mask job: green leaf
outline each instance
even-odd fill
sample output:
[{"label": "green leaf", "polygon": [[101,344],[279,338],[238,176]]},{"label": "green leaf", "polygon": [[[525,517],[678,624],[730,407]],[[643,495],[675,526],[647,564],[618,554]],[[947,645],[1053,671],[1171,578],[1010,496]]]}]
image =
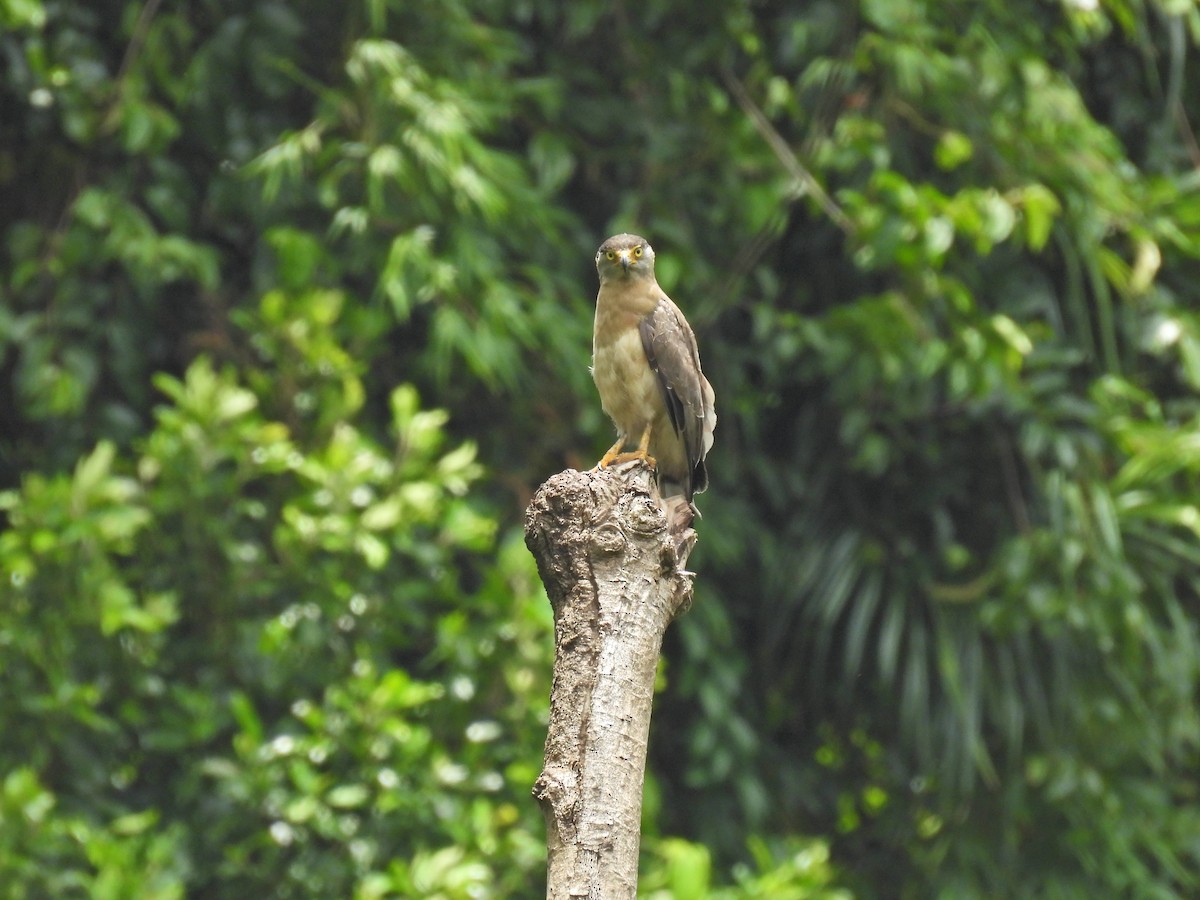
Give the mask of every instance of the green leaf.
[{"label": "green leaf", "polygon": [[158,811],[153,809],[149,809],[138,813],[130,813],[117,818],[111,823],[110,828],[114,834],[125,836],[131,836],[144,833],[157,825],[160,817]]},{"label": "green leaf", "polygon": [[939,137],[935,150],[935,160],[939,167],[947,171],[952,171],[971,159],[974,152],[973,144],[968,137],[960,132],[954,131],[946,131]]},{"label": "green leaf", "polygon": [[362,806],[370,799],[371,793],[367,787],[359,784],[344,784],[332,788],[327,794],[325,800],[328,805],[335,808],[356,808]]},{"label": "green leaf", "polygon": [[0,0],[0,23],[6,27],[15,30],[26,28],[33,30],[40,30],[46,24],[46,15],[43,3],[38,0]]},{"label": "green leaf", "polygon": [[87,504],[105,479],[109,476],[116,452],[115,446],[111,442],[103,441],[98,444],[90,455],[79,463],[76,468],[73,487],[78,503]]},{"label": "green leaf", "polygon": [[1020,190],[1020,203],[1025,226],[1026,242],[1030,249],[1036,252],[1043,249],[1049,237],[1055,220],[1061,212],[1061,206],[1056,196],[1045,186],[1038,184],[1030,184]]}]

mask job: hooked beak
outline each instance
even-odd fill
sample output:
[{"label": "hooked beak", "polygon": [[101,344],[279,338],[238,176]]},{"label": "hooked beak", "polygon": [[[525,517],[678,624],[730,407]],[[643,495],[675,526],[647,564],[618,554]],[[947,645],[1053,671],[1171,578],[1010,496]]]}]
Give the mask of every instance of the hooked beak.
[{"label": "hooked beak", "polygon": [[631,255],[631,251],[628,249],[617,250],[618,260],[625,271],[628,271],[633,262]]}]

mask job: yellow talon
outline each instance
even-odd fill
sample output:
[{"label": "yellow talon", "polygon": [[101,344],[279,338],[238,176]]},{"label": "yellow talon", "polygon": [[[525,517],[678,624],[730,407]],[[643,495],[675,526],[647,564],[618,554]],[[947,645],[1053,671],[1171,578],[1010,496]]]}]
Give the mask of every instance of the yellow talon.
[{"label": "yellow talon", "polygon": [[634,461],[641,461],[651,468],[655,468],[657,464],[655,458],[649,455],[648,450],[651,431],[651,427],[647,425],[643,432],[637,450],[628,452],[620,452],[624,442],[624,437],[619,438],[617,442],[606,452],[598,464],[599,469],[615,463]]},{"label": "yellow talon", "polygon": [[616,460],[620,455],[620,451],[624,444],[624,436],[620,436],[615,443],[604,455],[597,465],[598,468],[605,468]]},{"label": "yellow talon", "polygon": [[624,453],[620,453],[611,460],[612,463],[617,463],[633,461],[641,461],[651,468],[655,468],[657,465],[656,459],[643,452],[634,451]]}]

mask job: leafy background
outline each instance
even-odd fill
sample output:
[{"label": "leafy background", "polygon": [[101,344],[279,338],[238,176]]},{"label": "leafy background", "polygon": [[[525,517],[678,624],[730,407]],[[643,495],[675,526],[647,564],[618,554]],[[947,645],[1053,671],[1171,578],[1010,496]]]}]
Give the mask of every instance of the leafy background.
[{"label": "leafy background", "polygon": [[611,437],[587,375],[594,248],[609,232],[635,229],[656,243],[660,278],[694,323],[721,410],[711,492],[704,495],[696,606],[668,635],[647,789],[642,894],[655,897],[1188,897],[1200,889],[1200,505],[1200,322],[1192,293],[1200,271],[1199,10],[1190,0],[735,2],[723,4],[433,0],[194,0],[0,0],[0,882],[11,897],[536,897],[543,891],[542,822],[527,792],[539,768],[551,655],[549,609],[520,536],[524,505],[545,476],[592,463]]}]

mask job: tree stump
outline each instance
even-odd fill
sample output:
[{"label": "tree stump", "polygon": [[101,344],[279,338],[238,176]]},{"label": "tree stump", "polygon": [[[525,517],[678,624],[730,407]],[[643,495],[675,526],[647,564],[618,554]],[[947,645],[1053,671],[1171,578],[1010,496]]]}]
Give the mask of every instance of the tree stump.
[{"label": "tree stump", "polygon": [[570,470],[552,477],[538,490],[527,512],[525,535],[555,613],[555,654],[550,717],[543,769],[532,790],[547,820],[548,900],[634,898],[636,894],[645,760],[657,662],[666,626],[690,605],[693,585],[685,563],[695,542],[691,508],[679,497],[663,503],[650,470],[639,462],[584,472]]}]

